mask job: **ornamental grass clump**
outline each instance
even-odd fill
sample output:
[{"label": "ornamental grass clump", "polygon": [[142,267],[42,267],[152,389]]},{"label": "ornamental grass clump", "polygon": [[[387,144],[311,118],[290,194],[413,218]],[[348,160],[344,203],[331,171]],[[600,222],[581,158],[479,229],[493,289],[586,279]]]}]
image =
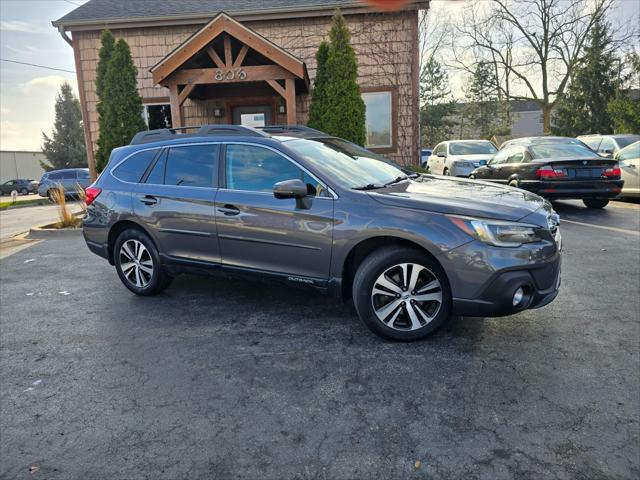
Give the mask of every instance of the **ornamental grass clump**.
[{"label": "ornamental grass clump", "polygon": [[78,218],[73,215],[68,206],[64,189],[61,185],[58,185],[51,190],[51,198],[58,208],[59,221],[56,227],[61,228],[75,227],[78,223]]}]

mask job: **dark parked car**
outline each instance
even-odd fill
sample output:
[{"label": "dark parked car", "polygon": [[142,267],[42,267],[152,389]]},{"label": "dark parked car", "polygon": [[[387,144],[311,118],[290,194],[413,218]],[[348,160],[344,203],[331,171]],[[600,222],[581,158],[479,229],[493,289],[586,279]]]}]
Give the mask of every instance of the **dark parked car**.
[{"label": "dark parked car", "polygon": [[611,198],[615,198],[620,194],[623,183],[619,166],[616,161],[603,158],[588,148],[578,144],[564,143],[545,143],[537,140],[528,144],[513,145],[502,149],[487,163],[472,172],[471,178],[494,182],[528,190],[549,199],[582,199],[586,206],[592,208],[604,208]]},{"label": "dark parked car", "polygon": [[71,168],[69,169],[54,170],[45,173],[42,177],[39,185],[38,192],[40,196],[51,198],[51,190],[57,186],[63,186],[65,194],[70,196],[76,194],[76,189],[78,185],[82,188],[86,188],[91,183],[90,180],[89,170],[86,168]]},{"label": "dark parked car", "polygon": [[640,141],[640,135],[628,134],[619,134],[617,135],[586,135],[578,137],[578,140],[582,141],[599,154],[604,157],[613,158],[619,151],[635,142]]},{"label": "dark parked car", "polygon": [[546,144],[550,143],[573,144],[590,148],[589,146],[579,139],[570,137],[552,136],[539,136],[537,137],[525,137],[509,140],[503,143],[500,147],[501,150],[507,147],[517,145],[529,145],[538,143],[542,143]]},{"label": "dark parked car", "polygon": [[175,275],[187,271],[220,270],[266,276],[353,300],[359,316],[372,331],[388,339],[409,340],[421,338],[437,329],[452,314],[475,316],[499,316],[544,306],[556,297],[560,282],[561,240],[557,217],[548,201],[527,192],[473,181],[414,174],[410,175],[358,146],[354,151],[348,142],[319,133],[279,130],[276,135],[240,126],[203,126],[198,133],[177,135],[173,130],[142,132],[135,137],[130,146],[115,149],[105,170],[94,184],[86,189],[88,209],[83,229],[88,248],[113,264],[123,284],[137,295],[153,295],[168,287]]},{"label": "dark parked car", "polygon": [[6,182],[0,185],[0,194],[5,195],[9,195],[13,191],[15,191],[22,195],[26,195],[30,193],[36,193],[38,186],[38,182],[32,179],[14,179]]}]

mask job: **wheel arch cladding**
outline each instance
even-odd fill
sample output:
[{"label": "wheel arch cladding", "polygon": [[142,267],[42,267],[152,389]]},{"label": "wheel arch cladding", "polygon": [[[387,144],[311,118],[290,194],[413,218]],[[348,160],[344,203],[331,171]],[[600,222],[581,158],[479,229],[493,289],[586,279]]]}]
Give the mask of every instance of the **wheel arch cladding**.
[{"label": "wheel arch cladding", "polygon": [[428,250],[423,246],[415,242],[405,238],[385,235],[381,236],[372,237],[362,240],[352,247],[346,257],[343,265],[342,274],[341,290],[343,300],[347,300],[351,298],[353,281],[358,268],[362,261],[373,252],[379,249],[392,246],[399,248],[410,248],[419,251],[427,256],[440,266],[445,274],[446,279],[450,284],[447,273],[440,261]]}]

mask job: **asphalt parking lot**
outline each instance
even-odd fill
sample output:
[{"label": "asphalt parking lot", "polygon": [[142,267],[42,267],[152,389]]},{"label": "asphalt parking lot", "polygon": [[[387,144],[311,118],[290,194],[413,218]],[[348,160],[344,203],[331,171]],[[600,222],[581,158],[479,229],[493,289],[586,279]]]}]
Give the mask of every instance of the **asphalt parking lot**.
[{"label": "asphalt parking lot", "polygon": [[238,279],[183,276],[165,293],[155,298],[136,298],[121,285],[112,267],[88,251],[79,235],[43,241],[0,261],[0,478],[85,478],[356,479],[383,478],[468,479],[635,479],[640,473],[640,204],[626,204],[590,212],[574,201],[556,205],[563,219],[564,252],[562,290],[555,302],[544,308],[500,319],[456,318],[429,340],[408,344],[385,342],[369,332],[350,307],[305,290]]}]

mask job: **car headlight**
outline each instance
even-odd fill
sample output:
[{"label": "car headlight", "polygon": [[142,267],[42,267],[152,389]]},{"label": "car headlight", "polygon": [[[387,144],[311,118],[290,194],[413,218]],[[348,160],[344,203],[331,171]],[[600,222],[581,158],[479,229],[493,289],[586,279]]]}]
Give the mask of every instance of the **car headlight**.
[{"label": "car headlight", "polygon": [[469,235],[474,238],[490,245],[501,247],[517,247],[523,244],[537,242],[543,239],[539,234],[541,227],[534,225],[512,222],[478,219],[466,217],[452,216],[448,216],[452,223]]}]

